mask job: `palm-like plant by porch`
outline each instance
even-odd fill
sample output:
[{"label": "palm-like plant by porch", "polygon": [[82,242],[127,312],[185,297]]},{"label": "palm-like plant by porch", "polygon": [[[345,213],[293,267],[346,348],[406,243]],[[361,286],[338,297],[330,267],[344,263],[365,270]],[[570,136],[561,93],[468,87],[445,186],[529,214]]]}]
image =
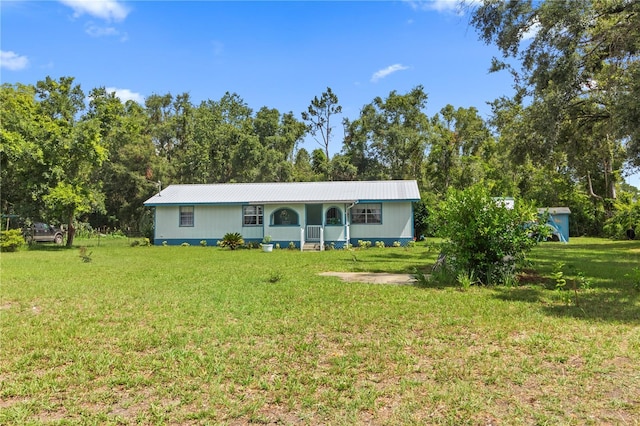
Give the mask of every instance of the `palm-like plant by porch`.
[{"label": "palm-like plant by porch", "polygon": [[223,239],[218,242],[219,247],[229,247],[232,251],[244,244],[243,236],[239,233],[235,232],[236,233],[228,233],[224,235]]}]

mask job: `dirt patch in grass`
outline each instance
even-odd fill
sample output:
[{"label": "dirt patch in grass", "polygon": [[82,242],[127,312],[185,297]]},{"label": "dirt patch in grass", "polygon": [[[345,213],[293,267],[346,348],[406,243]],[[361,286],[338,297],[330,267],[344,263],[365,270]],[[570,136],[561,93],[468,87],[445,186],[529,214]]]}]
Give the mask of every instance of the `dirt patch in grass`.
[{"label": "dirt patch in grass", "polygon": [[338,277],[346,282],[355,282],[377,284],[410,285],[416,282],[415,278],[410,274],[373,273],[365,272],[324,272],[319,274],[322,276],[331,276]]},{"label": "dirt patch in grass", "polygon": [[541,285],[546,288],[553,288],[553,284],[552,280],[542,276],[539,272],[533,269],[525,269],[517,274],[517,278],[518,284],[522,286],[531,285]]}]

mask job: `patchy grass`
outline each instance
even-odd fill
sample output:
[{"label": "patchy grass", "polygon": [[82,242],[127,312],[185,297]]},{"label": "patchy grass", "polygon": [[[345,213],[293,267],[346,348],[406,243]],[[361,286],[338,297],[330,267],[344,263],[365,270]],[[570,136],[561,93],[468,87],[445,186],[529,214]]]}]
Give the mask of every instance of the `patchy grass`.
[{"label": "patchy grass", "polygon": [[[640,291],[635,289],[634,267],[640,266],[640,242],[615,242],[593,239],[573,239],[570,244],[543,244],[532,253],[532,262],[518,287],[471,288],[463,293],[454,287],[392,286],[349,283],[316,274],[325,271],[413,273],[416,268],[427,271],[438,255],[424,246],[312,253],[294,251],[224,250],[212,247],[131,247],[127,239],[78,240],[92,261],[84,262],[80,250],[49,247],[1,254],[0,347],[0,424],[165,424],[490,424],[638,424],[640,407]],[[550,275],[557,260],[565,262],[565,276],[569,283],[581,273],[591,281],[591,288],[578,291],[579,306],[559,298]]]}]

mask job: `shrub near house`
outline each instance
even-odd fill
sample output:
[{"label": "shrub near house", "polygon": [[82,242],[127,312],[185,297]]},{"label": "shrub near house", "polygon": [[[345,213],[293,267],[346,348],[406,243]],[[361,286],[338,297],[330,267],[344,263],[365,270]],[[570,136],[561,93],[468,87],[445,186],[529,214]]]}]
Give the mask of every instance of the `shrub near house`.
[{"label": "shrub near house", "polygon": [[0,231],[0,251],[5,252],[15,252],[23,245],[24,241],[22,233],[20,229],[13,229],[13,230]]},{"label": "shrub near house", "polygon": [[224,235],[223,239],[218,242],[219,247],[227,247],[232,250],[235,250],[236,248],[241,247],[244,243],[243,236],[239,233],[228,233]]},{"label": "shrub near house", "polygon": [[513,208],[507,208],[494,200],[483,185],[476,185],[462,191],[451,189],[446,198],[432,213],[433,223],[438,236],[444,239],[442,250],[455,276],[460,276],[486,284],[504,283],[514,278],[516,264],[524,259],[527,252],[537,244],[537,240],[529,237],[530,233],[545,233],[544,225],[537,224],[537,212],[533,207],[517,201]]}]

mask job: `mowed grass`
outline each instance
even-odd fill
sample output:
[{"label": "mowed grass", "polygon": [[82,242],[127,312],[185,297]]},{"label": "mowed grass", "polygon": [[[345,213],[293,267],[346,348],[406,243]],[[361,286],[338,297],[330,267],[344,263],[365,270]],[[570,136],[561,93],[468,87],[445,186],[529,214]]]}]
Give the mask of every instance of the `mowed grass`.
[{"label": "mowed grass", "polygon": [[[640,242],[574,239],[568,245],[545,243],[531,254],[532,263],[518,288],[484,287],[461,291],[457,287],[379,285],[341,282],[338,278],[317,276],[326,271],[412,272],[416,267],[428,272],[438,253],[421,243],[412,249],[396,248],[302,253],[295,251],[224,250],[212,247],[130,247],[127,239],[80,240],[92,262],[83,262],[79,250],[49,247],[1,254],[0,347],[0,424],[485,424],[640,424],[640,292],[636,287],[640,278]],[[569,282],[581,272],[591,280],[591,289],[579,291],[578,304],[566,305],[553,288],[553,263],[563,260]]]}]

